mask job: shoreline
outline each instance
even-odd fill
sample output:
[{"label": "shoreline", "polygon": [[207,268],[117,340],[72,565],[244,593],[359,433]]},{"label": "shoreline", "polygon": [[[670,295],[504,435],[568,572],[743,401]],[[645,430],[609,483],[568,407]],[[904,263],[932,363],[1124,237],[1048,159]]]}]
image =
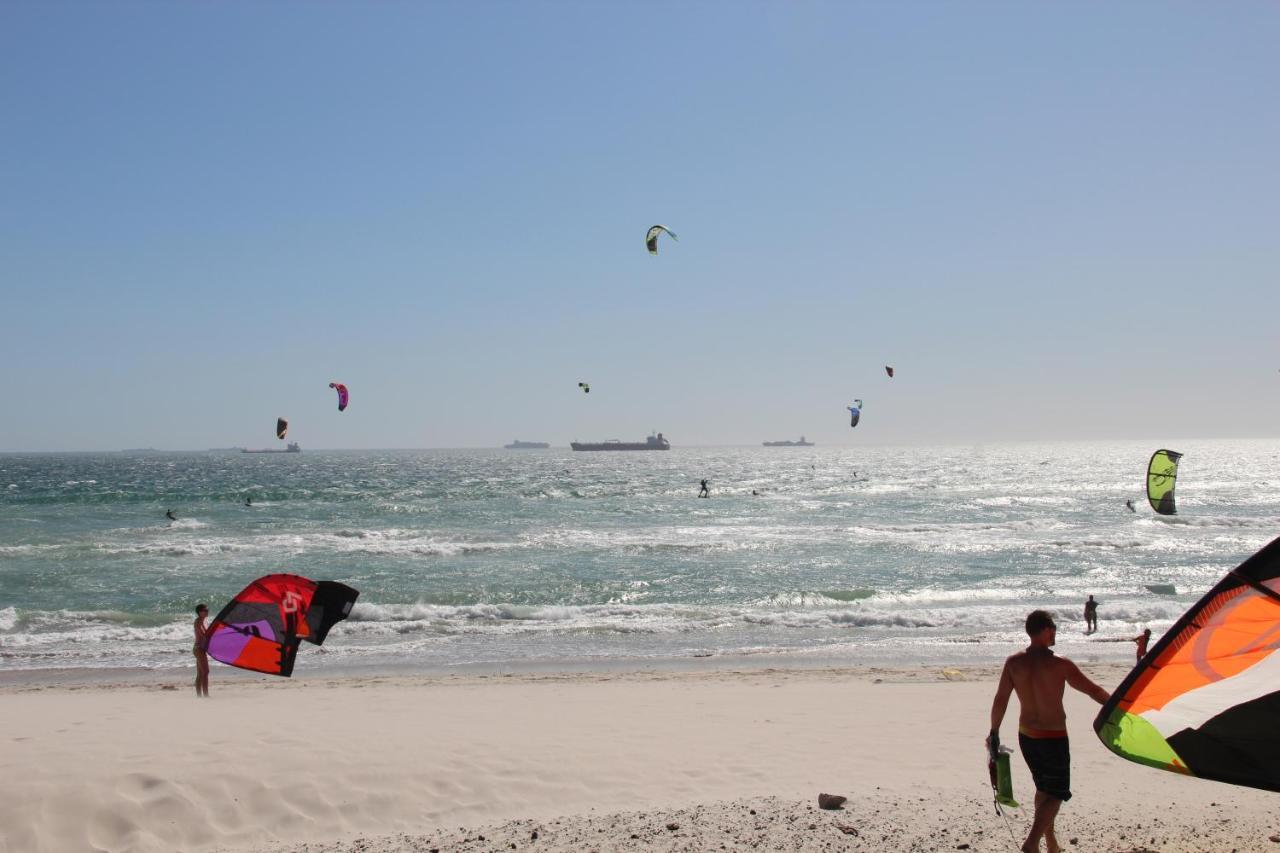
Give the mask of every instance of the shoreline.
[{"label": "shoreline", "polygon": [[[492,679],[538,680],[544,678],[580,677],[584,679],[659,676],[743,675],[772,672],[867,674],[893,673],[900,676],[914,673],[981,672],[996,677],[1005,658],[1023,647],[1003,646],[987,655],[975,657],[906,660],[888,655],[861,660],[841,660],[835,656],[800,652],[745,654],[699,654],[681,657],[632,658],[602,657],[507,661],[439,666],[426,664],[376,665],[341,664],[296,670],[291,679],[275,679],[214,662],[212,678],[235,686],[282,682],[328,684],[399,681],[410,685]],[[158,668],[146,667],[95,668],[85,667],[0,670],[0,693],[50,688],[103,689],[188,686],[194,676],[194,665]],[[1133,665],[1115,655],[1088,657],[1077,646],[1059,650],[1083,666],[1128,671]]]},{"label": "shoreline", "polygon": [[[7,740],[0,780],[0,850],[193,851],[335,853],[447,850],[720,849],[950,850],[1005,851],[1030,817],[1010,815],[1010,828],[993,812],[982,744],[999,665],[985,666],[654,670],[219,680],[215,672],[210,701],[194,699],[189,683],[47,684],[0,688]],[[1061,840],[1078,837],[1080,850],[1272,850],[1273,794],[1161,773],[1112,756],[1092,735],[1093,702],[1067,691],[1076,797],[1062,809]],[[1090,677],[1112,690],[1129,669],[1126,665],[1083,665]],[[1014,757],[1014,795],[1029,802],[1032,782],[1020,757]],[[825,791],[850,798],[841,812],[818,811],[815,797]]]}]

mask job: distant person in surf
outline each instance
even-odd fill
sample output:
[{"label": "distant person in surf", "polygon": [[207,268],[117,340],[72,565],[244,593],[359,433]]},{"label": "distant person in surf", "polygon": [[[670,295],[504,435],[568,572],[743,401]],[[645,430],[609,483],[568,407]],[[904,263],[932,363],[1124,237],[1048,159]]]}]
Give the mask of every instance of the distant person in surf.
[{"label": "distant person in surf", "polygon": [[703,498],[709,498],[709,492],[708,481],[705,479],[701,479],[701,488],[698,497]]},{"label": "distant person in surf", "polygon": [[178,520],[172,509],[168,509],[165,514],[167,519],[174,521]]},{"label": "distant person in surf", "polygon": [[1131,640],[1136,643],[1136,661],[1141,662],[1147,651],[1151,635],[1151,631],[1148,627],[1144,632]]},{"label": "distant person in surf", "polygon": [[196,661],[196,671],[195,688],[197,697],[208,697],[209,664],[207,655],[208,637],[208,629],[205,622],[208,616],[208,609],[206,604],[201,603],[196,606],[196,618],[193,623],[194,635],[193,655]]},{"label": "distant person in surf", "polygon": [[1054,821],[1062,803],[1070,798],[1070,755],[1063,701],[1064,689],[1068,685],[1103,704],[1110,698],[1108,692],[1093,682],[1071,661],[1056,656],[1051,648],[1056,642],[1056,626],[1049,612],[1036,609],[1027,616],[1024,627],[1031,641],[1027,649],[1006,659],[991,709],[990,730],[986,740],[988,752],[993,755],[999,752],[999,728],[1005,715],[1010,695],[1016,691],[1020,705],[1018,727],[1020,748],[1036,786],[1034,818],[1021,851],[1039,851],[1041,838],[1052,853],[1061,850],[1054,833]]},{"label": "distant person in surf", "polygon": [[1092,633],[1097,631],[1097,608],[1098,604],[1092,595],[1090,595],[1084,605],[1084,616],[1086,623],[1086,633]]},{"label": "distant person in surf", "polygon": [[1132,512],[1136,513],[1136,509],[1134,503],[1132,499],[1127,499],[1125,503],[1126,507]]}]

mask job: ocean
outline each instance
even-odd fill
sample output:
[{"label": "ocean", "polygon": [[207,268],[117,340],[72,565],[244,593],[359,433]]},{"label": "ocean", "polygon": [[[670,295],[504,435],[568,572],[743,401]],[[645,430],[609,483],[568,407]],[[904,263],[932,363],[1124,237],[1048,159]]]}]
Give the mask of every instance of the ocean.
[{"label": "ocean", "polygon": [[[497,669],[730,664],[738,665],[939,665],[997,661],[1023,645],[1022,618],[1034,607],[1058,613],[1060,650],[1080,660],[1132,660],[1130,638],[1149,626],[1157,636],[1229,569],[1280,533],[1280,441],[1201,441],[1037,443],[943,447],[813,448],[676,448],[668,452],[576,453],[567,450],[320,451],[267,456],[229,452],[0,455],[0,673],[63,669],[97,674],[189,667],[194,604],[206,601],[214,613],[254,577],[279,571],[341,581],[360,589],[360,602],[320,649],[303,645],[294,676],[348,670],[437,672]],[[1143,494],[1147,459],[1161,445],[1184,453],[1177,486],[1178,516],[1153,515]],[[1098,634],[1083,634],[1082,603],[1090,593],[1100,601]],[[711,499],[697,498],[701,478],[710,480]]]}]

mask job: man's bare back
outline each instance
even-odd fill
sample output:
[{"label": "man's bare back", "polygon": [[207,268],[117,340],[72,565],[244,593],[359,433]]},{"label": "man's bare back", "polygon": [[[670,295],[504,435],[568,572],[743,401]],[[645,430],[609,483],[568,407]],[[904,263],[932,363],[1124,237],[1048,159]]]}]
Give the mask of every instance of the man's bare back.
[{"label": "man's bare back", "polygon": [[1070,660],[1057,657],[1051,649],[1035,646],[1007,658],[1000,687],[1007,678],[1020,702],[1019,728],[1042,731],[1064,731],[1066,727],[1066,716],[1063,704],[1064,687],[1069,683],[1078,690],[1088,693],[1092,684]]}]

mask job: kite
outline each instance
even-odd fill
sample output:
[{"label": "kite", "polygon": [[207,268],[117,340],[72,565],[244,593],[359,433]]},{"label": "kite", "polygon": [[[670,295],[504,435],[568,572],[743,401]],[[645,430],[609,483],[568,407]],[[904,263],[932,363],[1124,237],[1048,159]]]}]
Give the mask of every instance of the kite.
[{"label": "kite", "polygon": [[850,426],[855,428],[858,424],[860,419],[860,411],[863,406],[863,402],[859,399],[855,399],[852,406],[847,407],[851,414]]},{"label": "kite", "polygon": [[287,434],[288,428],[288,420],[282,417],[277,419],[276,432],[277,438],[283,440]]},{"label": "kite", "polygon": [[588,383],[584,382],[579,382],[578,387],[585,393],[590,393],[590,387]]},{"label": "kite", "polygon": [[349,401],[349,393],[346,384],[335,382],[330,382],[329,387],[336,390],[338,397],[338,411],[341,412],[345,410]]},{"label": "kite", "polygon": [[1162,448],[1153,454],[1149,463],[1147,478],[1147,497],[1152,508],[1157,514],[1168,515],[1176,514],[1174,491],[1177,474],[1178,462],[1183,454]]},{"label": "kite", "polygon": [[1109,749],[1130,761],[1181,774],[1280,792],[1280,660],[1276,640],[1280,630],[1280,541],[1278,537],[1230,572],[1178,620],[1124,680],[1093,721],[1096,734]]},{"label": "kite", "polygon": [[315,581],[293,574],[273,574],[255,580],[233,598],[218,614],[209,627],[207,649],[210,656],[226,664],[250,670],[287,677],[291,675],[301,640],[321,645],[333,625],[348,617],[359,592],[341,583],[330,581]]},{"label": "kite", "polygon": [[886,365],[884,368],[889,378],[893,378],[894,374],[894,368]]},{"label": "kite", "polygon": [[645,239],[646,245],[650,254],[656,255],[658,251],[657,246],[657,240],[660,233],[665,232],[674,240],[678,240],[677,235],[666,227],[662,225],[654,225],[648,231]]}]

